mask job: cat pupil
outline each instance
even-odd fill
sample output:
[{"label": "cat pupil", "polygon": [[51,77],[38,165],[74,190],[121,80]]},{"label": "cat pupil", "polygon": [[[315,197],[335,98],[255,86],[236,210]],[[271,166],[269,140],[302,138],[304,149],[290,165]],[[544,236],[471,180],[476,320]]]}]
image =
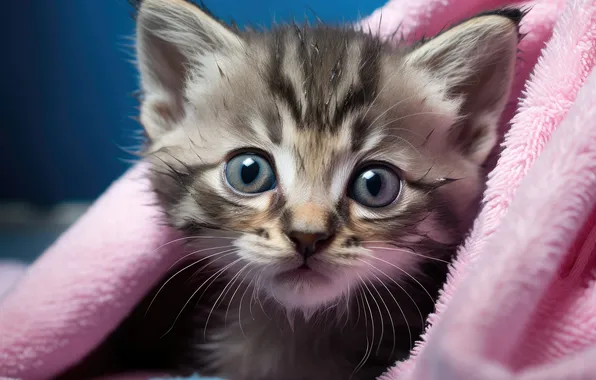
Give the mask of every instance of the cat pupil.
[{"label": "cat pupil", "polygon": [[257,179],[260,171],[260,165],[251,158],[248,158],[242,162],[241,175],[242,181],[246,184],[250,184]]},{"label": "cat pupil", "polygon": [[382,179],[380,175],[379,174],[372,171],[367,171],[363,176],[365,179],[366,183],[366,187],[368,191],[371,195],[376,197],[380,193],[382,186]]}]

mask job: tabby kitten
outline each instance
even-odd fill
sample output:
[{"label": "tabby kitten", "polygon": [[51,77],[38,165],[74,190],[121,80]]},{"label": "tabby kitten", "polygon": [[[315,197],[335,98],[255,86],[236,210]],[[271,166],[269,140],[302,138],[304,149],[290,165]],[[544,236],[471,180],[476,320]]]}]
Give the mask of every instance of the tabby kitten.
[{"label": "tabby kitten", "polygon": [[[238,31],[219,22],[194,4],[181,0],[144,0],[138,8],[137,50],[143,96],[140,119],[150,142],[145,154],[152,167],[151,181],[169,224],[186,234],[193,248],[191,265],[177,272],[198,270],[179,290],[190,300],[169,315],[187,329],[177,335],[168,357],[180,368],[234,380],[315,380],[374,379],[396,361],[405,357],[421,330],[444,278],[431,271],[448,258],[464,236],[477,209],[483,186],[482,165],[496,143],[498,121],[507,101],[514,72],[520,12],[512,10],[480,15],[442,32],[439,36],[410,46],[397,47],[363,31],[325,26],[279,26],[270,31]],[[175,315],[184,306],[188,313]]]}]

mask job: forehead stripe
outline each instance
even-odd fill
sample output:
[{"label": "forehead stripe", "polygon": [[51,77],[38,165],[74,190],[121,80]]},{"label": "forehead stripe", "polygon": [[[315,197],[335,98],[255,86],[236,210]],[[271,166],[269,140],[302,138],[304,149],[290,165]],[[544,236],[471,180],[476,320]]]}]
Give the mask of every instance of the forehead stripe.
[{"label": "forehead stripe", "polygon": [[363,107],[375,97],[379,81],[380,69],[380,62],[379,58],[380,47],[380,43],[372,38],[367,36],[362,43],[360,51],[359,78],[359,83],[351,85],[344,99],[340,104],[334,118],[334,124],[337,125],[341,124],[350,112],[359,107]]},{"label": "forehead stripe", "polygon": [[285,44],[280,35],[277,35],[271,53],[270,73],[268,83],[270,91],[278,98],[286,103],[293,117],[297,121],[301,120],[302,111],[302,107],[296,95],[296,90],[289,79],[284,75],[282,66],[283,58],[286,53]]}]

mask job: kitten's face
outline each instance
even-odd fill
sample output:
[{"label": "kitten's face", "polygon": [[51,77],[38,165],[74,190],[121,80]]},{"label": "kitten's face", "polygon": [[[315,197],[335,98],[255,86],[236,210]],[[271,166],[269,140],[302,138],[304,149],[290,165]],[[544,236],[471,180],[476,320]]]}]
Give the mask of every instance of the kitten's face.
[{"label": "kitten's face", "polygon": [[422,257],[445,254],[463,238],[482,188],[480,166],[494,145],[496,124],[508,94],[516,43],[516,24],[502,16],[485,16],[485,20],[468,22],[417,48],[397,50],[363,33],[321,27],[310,29],[287,27],[268,33],[234,34],[192,5],[178,0],[146,0],[139,13],[139,56],[145,96],[141,119],[152,142],[148,155],[155,168],[152,180],[171,225],[195,235],[205,228],[226,231],[236,249],[217,263],[290,309],[314,309],[333,302],[356,286],[413,275]]}]

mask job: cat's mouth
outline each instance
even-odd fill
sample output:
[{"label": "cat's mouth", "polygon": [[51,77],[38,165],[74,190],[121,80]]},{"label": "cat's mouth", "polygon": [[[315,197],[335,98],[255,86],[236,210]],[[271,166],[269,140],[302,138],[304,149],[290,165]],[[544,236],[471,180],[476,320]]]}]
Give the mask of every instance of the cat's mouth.
[{"label": "cat's mouth", "polygon": [[274,279],[282,283],[308,283],[312,285],[325,285],[330,283],[331,279],[327,276],[314,269],[310,266],[305,263],[298,267],[284,271],[274,276]]}]

